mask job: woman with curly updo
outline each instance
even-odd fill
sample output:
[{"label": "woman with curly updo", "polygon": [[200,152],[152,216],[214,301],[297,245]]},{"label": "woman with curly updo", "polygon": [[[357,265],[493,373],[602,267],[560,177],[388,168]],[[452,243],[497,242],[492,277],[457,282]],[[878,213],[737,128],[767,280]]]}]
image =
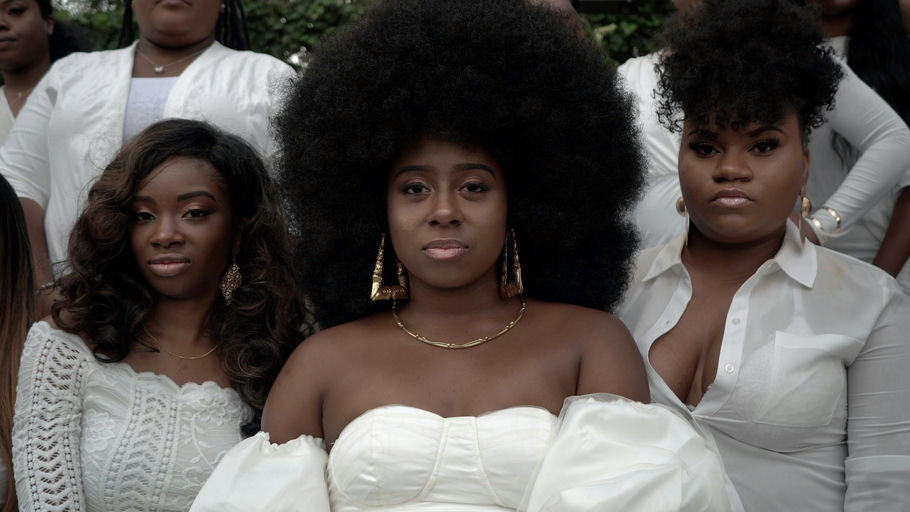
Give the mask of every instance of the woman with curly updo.
[{"label": "woman with curly updo", "polygon": [[302,320],[289,269],[290,244],[274,186],[255,150],[241,139],[198,121],[168,120],[153,124],[122,149],[89,191],[87,208],[77,221],[68,246],[73,272],[62,279],[63,300],[55,303],[52,317],[31,328],[22,354],[13,438],[13,456],[21,510],[109,511],[114,510],[185,511],[223,453],[243,438],[242,430],[254,432],[272,382],[299,338]]},{"label": "woman with curly updo", "polygon": [[[805,196],[809,165],[808,134],[831,104],[842,71],[812,20],[812,13],[788,0],[706,0],[691,12],[678,13],[665,26],[666,51],[661,60],[661,115],[668,127],[681,131],[682,143],[679,149],[680,211],[688,218],[689,230],[666,246],[643,251],[620,315],[633,333],[646,362],[653,400],[675,408],[712,435],[746,511],[793,510],[910,510],[910,372],[910,343],[910,301],[891,276],[878,268],[804,240],[810,206]],[[802,210],[797,224],[787,220],[796,205]],[[725,48],[721,59],[716,51],[706,60],[708,48]]]},{"label": "woman with curly updo", "polygon": [[659,510],[723,510],[726,504],[720,461],[690,426],[663,407],[650,405],[642,362],[625,327],[607,312],[623,292],[636,237],[624,217],[641,183],[642,166],[627,99],[616,90],[613,72],[597,49],[566,28],[564,16],[521,0],[414,0],[378,2],[367,14],[321,47],[278,118],[284,188],[293,205],[294,230],[302,237],[297,259],[305,292],[322,331],[302,343],[280,373],[263,413],[263,432],[230,451],[197,498],[192,510],[409,511],[436,510],[483,511],[588,509]]}]

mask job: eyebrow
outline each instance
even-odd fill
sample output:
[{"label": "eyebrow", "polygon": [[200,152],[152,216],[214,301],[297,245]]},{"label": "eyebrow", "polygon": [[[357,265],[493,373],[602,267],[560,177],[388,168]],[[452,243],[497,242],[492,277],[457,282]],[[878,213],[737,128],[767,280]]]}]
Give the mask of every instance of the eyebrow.
[{"label": "eyebrow", "polygon": [[[487,172],[494,177],[496,177],[496,172],[490,167],[481,163],[461,163],[454,166],[455,171],[459,172],[463,172],[471,170],[481,170]],[[415,165],[408,165],[401,168],[395,172],[395,177],[407,172],[425,171],[433,169],[431,166]]]},{"label": "eyebrow", "polygon": [[[199,190],[201,191],[193,191],[178,195],[177,200],[182,202],[196,197],[207,197],[217,203],[217,199],[212,194],[207,191]],[[134,203],[154,203],[156,202],[151,196],[136,196],[132,199]]]},{"label": "eyebrow", "polygon": [[[747,133],[747,136],[754,137],[766,131],[776,131],[782,133],[784,133],[782,129],[772,123],[767,125],[763,125]],[[712,139],[718,139],[718,133],[702,128],[695,128],[689,132],[688,136],[696,135]]]}]

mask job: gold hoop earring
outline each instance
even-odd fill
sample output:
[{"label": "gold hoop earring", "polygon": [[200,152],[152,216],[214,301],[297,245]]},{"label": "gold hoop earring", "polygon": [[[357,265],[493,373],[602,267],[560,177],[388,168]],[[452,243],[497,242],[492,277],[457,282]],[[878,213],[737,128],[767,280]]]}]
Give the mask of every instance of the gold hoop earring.
[{"label": "gold hoop earring", "polygon": [[675,206],[677,213],[681,216],[685,217],[687,212],[686,213],[686,208],[684,199],[681,195],[677,200]]},{"label": "gold hoop earring", "polygon": [[375,266],[372,275],[372,284],[370,298],[373,301],[403,299],[409,298],[409,289],[406,271],[401,262],[396,260],[398,285],[383,285],[382,280],[384,264],[384,248],[386,236],[383,232],[381,239],[379,250]]},{"label": "gold hoop earring", "polygon": [[800,236],[801,244],[804,248],[806,235],[803,229],[803,219],[808,218],[812,208],[811,200],[806,195],[804,186],[800,192],[800,214],[798,218],[798,229]]},{"label": "gold hoop earring", "polygon": [[[514,229],[508,229],[504,243],[502,259],[502,266],[500,280],[500,295],[504,298],[509,298],[524,293],[521,269],[518,253],[517,244]],[[512,272],[512,281],[509,281],[509,256],[511,252]],[[509,248],[511,240],[511,250]]]},{"label": "gold hoop earring", "polygon": [[239,266],[237,264],[235,259],[222,278],[222,279],[219,285],[225,304],[229,306],[232,302],[234,293],[235,293],[242,283],[242,277]]}]

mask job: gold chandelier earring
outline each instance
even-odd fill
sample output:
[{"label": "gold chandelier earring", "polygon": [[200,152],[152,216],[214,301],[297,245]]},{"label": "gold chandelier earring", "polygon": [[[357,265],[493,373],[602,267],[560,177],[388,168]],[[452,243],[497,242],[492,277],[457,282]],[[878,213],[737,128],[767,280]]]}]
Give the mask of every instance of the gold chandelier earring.
[{"label": "gold chandelier earring", "polygon": [[[509,298],[524,293],[520,262],[518,255],[517,243],[515,235],[514,229],[509,229],[505,237],[502,259],[502,266],[500,280],[500,295],[504,298]],[[512,270],[512,281],[509,280],[509,270],[510,266]],[[511,267],[508,263],[511,255]]]},{"label": "gold chandelier earring", "polygon": [[687,247],[689,230],[690,230],[690,219],[687,213],[684,197],[680,196],[675,203],[675,207],[676,211],[679,215],[685,219],[685,237],[684,247]]},{"label": "gold chandelier earring", "polygon": [[235,293],[242,283],[242,276],[235,258],[231,265],[227,271],[223,276],[219,285],[225,304],[229,306],[232,302],[234,293]]},{"label": "gold chandelier earring", "polygon": [[804,248],[806,235],[803,229],[803,219],[808,218],[812,208],[811,200],[806,196],[805,185],[800,192],[800,214],[798,218],[798,229],[800,236],[801,244]]},{"label": "gold chandelier earring", "polygon": [[401,262],[396,259],[398,285],[383,285],[384,251],[386,236],[383,232],[381,239],[379,250],[375,266],[372,275],[372,284],[370,298],[373,301],[403,299],[409,298],[409,289],[407,275],[406,271]]}]

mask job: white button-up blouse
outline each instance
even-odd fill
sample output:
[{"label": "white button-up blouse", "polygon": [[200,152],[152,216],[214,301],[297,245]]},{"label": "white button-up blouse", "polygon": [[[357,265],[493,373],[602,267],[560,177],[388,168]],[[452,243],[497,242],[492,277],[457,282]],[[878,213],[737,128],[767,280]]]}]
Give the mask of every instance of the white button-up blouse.
[{"label": "white button-up blouse", "polygon": [[619,313],[635,337],[646,364],[653,402],[670,405],[687,415],[714,439],[730,477],[747,511],[795,510],[910,511],[910,300],[887,273],[853,258],[807,243],[802,248],[797,230],[790,222],[780,251],[757,270],[737,291],[728,310],[716,376],[697,406],[683,404],[653,368],[647,358],[652,343],[675,326],[688,305],[692,292],[691,280],[680,258],[685,238],[681,236],[665,246],[641,252],[634,280]]}]

